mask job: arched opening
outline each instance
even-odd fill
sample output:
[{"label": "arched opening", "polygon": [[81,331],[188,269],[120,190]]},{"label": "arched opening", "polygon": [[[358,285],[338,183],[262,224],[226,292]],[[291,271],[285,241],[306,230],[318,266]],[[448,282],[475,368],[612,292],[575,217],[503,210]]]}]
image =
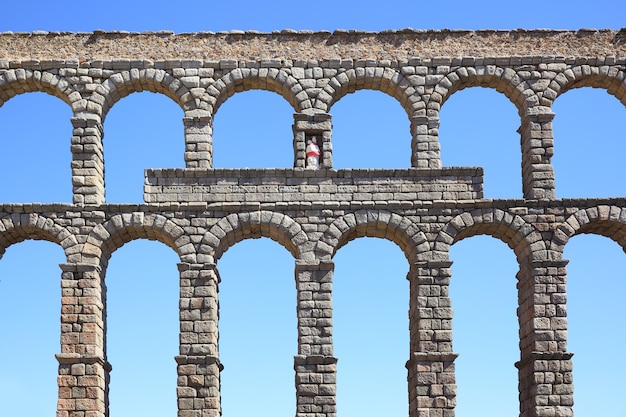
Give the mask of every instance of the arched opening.
[{"label": "arched opening", "polygon": [[256,240],[244,240],[229,248],[217,264],[221,279],[219,286],[219,353],[224,369],[221,373],[222,410],[225,416],[235,416],[252,415],[266,417],[286,417],[295,415],[294,357],[297,353],[297,341],[296,288],[294,280],[294,260],[290,253],[277,243],[267,238]]},{"label": "arched opening", "polygon": [[367,417],[387,415],[406,416],[408,411],[407,371],[405,364],[409,357],[409,325],[408,321],[409,299],[409,285],[406,279],[408,268],[407,260],[401,250],[392,242],[383,239],[361,238],[350,242],[339,250],[334,258],[335,266],[333,281],[333,338],[335,355],[338,359],[337,368],[337,399],[338,415],[349,415]]},{"label": "arched opening", "polygon": [[185,166],[184,159],[185,144],[184,140],[183,113],[180,106],[165,95],[146,92],[130,94],[115,104],[107,116],[104,126],[103,146],[104,150],[106,199],[108,203],[143,203],[144,169],[149,168],[181,168]]},{"label": "arched opening", "polygon": [[72,184],[70,143],[73,129],[71,123],[72,112],[70,106],[58,98],[41,92],[17,95],[0,107],[0,175],[0,202],[23,203],[39,202],[43,203],[62,202],[70,203],[72,199]]},{"label": "arched opening", "polygon": [[484,168],[484,198],[522,198],[521,152],[519,135],[517,130],[521,124],[517,109],[506,96],[490,88],[473,88],[456,91],[441,107],[439,135],[442,165],[446,167],[451,166],[476,166]]},{"label": "arched opening", "polygon": [[238,93],[227,99],[219,108],[214,118],[213,139],[213,166],[217,168],[292,168],[294,163],[293,138],[292,126],[294,122],[293,116],[294,110],[288,102],[277,93],[260,90],[251,90]]},{"label": "arched opening", "polygon": [[603,90],[588,87],[571,90],[558,97],[553,106],[555,115],[553,123],[554,145],[554,155],[552,159],[555,172],[556,195],[560,198],[578,198],[626,196],[626,183],[620,179],[623,177],[623,156],[626,152],[626,137],[623,124],[626,117],[626,109],[620,101]]},{"label": "arched opening", "polygon": [[135,239],[114,252],[109,262],[106,273],[106,355],[112,367],[109,389],[110,415],[177,415],[177,399],[176,395],[177,375],[174,357],[179,354],[178,342],[179,328],[179,273],[177,268],[178,256],[172,249],[158,242]]},{"label": "arched opening", "polygon": [[59,264],[65,262],[65,256],[61,247],[51,242],[30,240],[10,246],[0,260],[0,341],[0,416],[23,415],[27,404],[29,414],[41,416],[48,415],[55,415],[57,408],[58,389],[57,385],[58,365],[54,355],[60,353],[60,329],[61,299],[60,283],[61,275]]},{"label": "arched opening", "polygon": [[578,416],[596,416],[619,417],[623,415],[623,409],[610,401],[598,401],[600,388],[602,398],[621,398],[626,387],[623,377],[626,372],[626,362],[620,349],[626,344],[626,334],[623,323],[625,317],[623,296],[626,291],[626,281],[623,274],[626,269],[626,257],[621,247],[608,238],[596,235],[576,235],[565,246],[564,258],[569,260],[567,271],[568,350],[573,353],[574,413]]},{"label": "arched opening", "polygon": [[407,117],[407,113],[396,99],[379,91],[369,90],[359,90],[342,98],[331,108],[333,128],[332,140],[333,144],[333,165],[334,169],[349,168],[407,168],[411,166],[411,140],[410,123]]},{"label": "arched opening", "polygon": [[460,354],[455,361],[456,381],[458,387],[456,413],[459,417],[479,415],[485,417],[499,417],[503,415],[515,415],[519,409],[517,370],[514,365],[520,358],[519,347],[518,322],[516,314],[517,304],[516,275],[518,268],[514,253],[501,241],[487,236],[475,236],[456,243],[451,247],[450,258],[453,262],[450,289],[451,304],[454,312],[453,327],[453,349]]}]

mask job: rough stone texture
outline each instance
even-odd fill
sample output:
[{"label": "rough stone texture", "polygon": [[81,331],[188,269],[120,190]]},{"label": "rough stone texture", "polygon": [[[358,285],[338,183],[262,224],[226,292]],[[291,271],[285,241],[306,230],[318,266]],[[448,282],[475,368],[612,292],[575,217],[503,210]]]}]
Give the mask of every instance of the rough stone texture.
[{"label": "rough stone texture", "polygon": [[0,33],[1,58],[45,60],[56,59],[75,59],[81,62],[99,60],[120,59],[158,60],[167,59],[235,60],[239,61],[264,59],[277,62],[287,59],[326,60],[334,58],[349,59],[373,59],[404,60],[414,57],[453,56],[516,56],[552,55],[561,57],[625,55],[626,35],[624,31],[587,29],[558,31],[538,29],[496,30],[416,30],[408,28],[378,32],[342,30],[315,32],[286,30],[263,33],[252,31],[208,32],[175,34],[169,31],[149,32],[116,32],[70,33],[66,32]]},{"label": "rough stone texture", "polygon": [[[403,31],[375,33],[341,31],[316,33],[305,32],[190,34],[68,33],[0,34],[0,104],[23,92],[44,91],[63,99],[73,110],[72,164],[73,204],[0,204],[0,255],[11,245],[26,239],[44,239],[61,245],[67,257],[61,272],[62,301],[58,417],[102,417],[107,416],[109,367],[104,342],[105,275],[110,254],[127,242],[141,238],[157,240],[171,247],[180,257],[180,351],[177,357],[179,417],[220,416],[220,361],[218,346],[219,258],[229,247],[246,238],[269,237],[282,245],[293,255],[297,288],[298,351],[294,359],[298,417],[335,417],[336,359],[333,355],[332,300],[333,254],[349,241],[364,236],[385,238],[399,245],[409,263],[410,356],[406,360],[409,417],[453,417],[456,398],[451,302],[448,293],[451,272],[448,252],[454,242],[484,233],[505,241],[517,255],[520,335],[519,385],[521,417],[573,416],[572,354],[567,351],[566,262],[561,256],[566,242],[577,233],[595,233],[610,237],[626,248],[626,198],[555,200],[553,168],[552,103],[565,90],[585,86],[603,88],[626,104],[626,49],[624,31]],[[524,198],[513,200],[483,199],[481,168],[441,168],[438,137],[440,107],[453,92],[471,86],[493,87],[507,96],[519,109]],[[129,93],[147,90],[167,95],[184,109],[186,169],[147,169],[144,205],[107,204],[104,198],[103,122],[110,107]],[[212,119],[221,104],[236,92],[260,88],[281,94],[294,108],[293,169],[212,169]],[[367,169],[333,171],[331,106],[344,95],[359,89],[378,89],[398,99],[411,121],[411,167],[393,170]],[[306,138],[321,137],[321,171],[303,169]]]},{"label": "rough stone texture", "polygon": [[144,191],[144,200],[148,203],[164,203],[171,202],[208,204],[225,202],[242,203],[269,203],[299,205],[303,202],[316,202],[319,206],[331,202],[337,205],[354,205],[375,202],[379,205],[409,207],[424,201],[447,200],[471,200],[482,198],[482,170],[478,168],[461,168],[427,169],[396,169],[392,170],[372,169],[329,171],[321,171],[285,169],[171,169],[147,170]]}]

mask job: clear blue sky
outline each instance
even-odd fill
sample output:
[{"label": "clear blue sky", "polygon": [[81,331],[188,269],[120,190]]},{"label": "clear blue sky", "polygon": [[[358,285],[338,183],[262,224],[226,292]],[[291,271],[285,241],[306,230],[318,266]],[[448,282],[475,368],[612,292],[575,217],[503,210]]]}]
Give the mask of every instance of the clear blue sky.
[{"label": "clear blue sky", "polygon": [[[31,1],[26,7],[15,1],[2,5],[0,31],[172,30],[176,32],[232,30],[321,29],[480,28],[618,28],[625,26],[626,4],[620,0],[597,3],[582,1],[383,2],[253,2],[245,0],[236,2],[165,2],[153,1],[70,3]],[[220,271],[222,387],[224,417],[251,415],[286,417],[295,415],[293,357],[296,353],[294,262],[288,251],[269,239],[243,241],[227,251],[217,265]],[[334,294],[335,356],[339,357],[338,396],[340,417],[408,416],[405,362],[408,358],[408,265],[398,246],[382,239],[360,238],[343,247],[335,257]],[[178,259],[172,250],[157,242],[134,241],[114,252],[107,274],[109,309],[108,353],[111,364],[111,417],[136,415],[175,416],[175,356],[178,352]],[[497,239],[481,236],[464,240],[452,246],[453,274],[451,289],[454,312],[454,351],[461,353],[457,361],[458,417],[497,417],[518,415],[517,376],[513,363],[518,360],[515,274],[518,267],[511,249]],[[28,241],[10,247],[0,261],[0,415],[53,416],[56,408],[56,354],[59,350],[60,262],[64,261],[61,249],[52,243]],[[576,416],[624,417],[624,410],[597,398],[622,398],[626,361],[619,352],[626,342],[621,305],[626,257],[618,245],[605,237],[578,236],[567,245],[570,342],[569,350],[575,353]],[[14,97],[0,109],[0,202],[71,201],[69,139],[71,135],[70,110],[62,101],[39,92]],[[604,91],[587,88],[568,92],[555,101],[555,164],[558,197],[605,197],[626,195],[623,171],[625,107]],[[440,135],[445,166],[484,166],[487,198],[521,197],[519,134],[517,110],[504,96],[492,90],[473,88],[455,93],[442,107]],[[182,111],[167,98],[150,93],[133,94],[114,105],[105,122],[107,201],[141,203],[144,167],[183,167]],[[243,92],[229,98],[214,118],[215,167],[289,167],[292,162],[291,140],[292,108],[278,95],[267,92]],[[410,143],[409,122],[398,102],[380,92],[359,91],[345,97],[332,107],[335,167],[409,167]],[[375,153],[356,153],[357,146],[371,149],[381,139],[388,147]],[[261,154],[255,143],[267,143]],[[20,168],[25,159],[33,169]]]}]

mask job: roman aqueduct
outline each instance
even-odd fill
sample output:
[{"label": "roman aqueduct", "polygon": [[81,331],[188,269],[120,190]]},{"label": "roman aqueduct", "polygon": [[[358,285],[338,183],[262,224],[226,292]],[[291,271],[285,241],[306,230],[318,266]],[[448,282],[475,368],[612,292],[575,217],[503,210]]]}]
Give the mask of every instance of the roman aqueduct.
[{"label": "roman aqueduct", "polygon": [[[72,204],[0,204],[0,252],[25,239],[43,239],[61,245],[67,260],[61,265],[62,307],[60,332],[58,417],[95,417],[107,415],[109,370],[105,345],[104,276],[112,252],[138,237],[157,240],[171,247],[180,257],[180,351],[177,357],[179,417],[220,416],[220,355],[218,349],[218,259],[228,248],[241,240],[263,236],[277,241],[294,256],[297,292],[298,350],[295,360],[297,417],[335,417],[335,379],[337,359],[333,356],[331,288],[334,252],[358,236],[381,237],[400,246],[410,265],[410,355],[407,359],[409,417],[453,417],[456,391],[450,300],[450,246],[461,239],[485,233],[506,242],[518,260],[519,372],[520,416],[573,416],[572,354],[567,350],[566,261],[561,254],[570,237],[584,232],[604,235],[626,248],[626,199],[556,199],[553,166],[552,102],[562,93],[585,85],[604,89],[626,105],[626,32],[609,30],[551,31],[425,31],[407,30],[372,33],[353,31],[315,32],[286,30],[272,33],[244,32],[177,34],[168,32],[0,33],[0,106],[18,94],[39,91],[56,96],[72,107]],[[484,200],[482,169],[441,167],[438,137],[440,107],[455,91],[472,86],[489,87],[503,93],[519,111],[523,184],[523,200]],[[166,95],[184,110],[185,169],[146,169],[144,205],[107,205],[104,186],[103,123],[110,108],[125,96],[143,90]],[[255,88],[278,93],[294,107],[293,169],[212,169],[212,119],[219,107],[235,93]],[[331,109],[345,95],[361,89],[379,90],[399,100],[411,122],[411,166],[403,169],[333,170]],[[312,136],[320,139],[322,168],[314,170],[305,167],[305,143]]]}]

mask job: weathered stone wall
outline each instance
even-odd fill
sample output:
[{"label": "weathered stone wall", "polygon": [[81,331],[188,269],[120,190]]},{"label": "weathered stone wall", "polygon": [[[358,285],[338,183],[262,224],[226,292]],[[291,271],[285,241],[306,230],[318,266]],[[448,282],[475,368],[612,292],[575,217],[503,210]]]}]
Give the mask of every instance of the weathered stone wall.
[{"label": "weathered stone wall", "polygon": [[120,31],[116,32],[70,33],[66,32],[0,33],[0,59],[48,61],[74,59],[80,62],[116,59],[143,60],[214,60],[231,59],[239,61],[267,59],[275,61],[292,60],[366,59],[402,61],[415,57],[496,56],[500,57],[543,56],[580,57],[612,56],[623,57],[626,53],[626,32],[608,29],[552,30],[539,29],[535,30],[421,30],[408,29],[371,32],[350,30],[320,31],[321,32],[287,30],[269,32],[247,31],[185,33],[175,34],[170,31],[148,32],[141,33]]},{"label": "weathered stone wall", "polygon": [[[141,238],[159,240],[173,249],[180,257],[180,351],[177,357],[179,417],[220,416],[220,355],[218,347],[218,316],[219,258],[228,248],[241,240],[266,236],[282,244],[294,257],[297,291],[298,351],[294,361],[298,417],[336,417],[335,396],[336,366],[332,336],[332,294],[333,256],[340,247],[359,236],[381,237],[397,243],[409,262],[410,355],[407,359],[409,417],[453,417],[456,397],[451,303],[448,294],[451,273],[448,253],[452,243],[482,233],[501,239],[513,249],[518,261],[520,359],[518,363],[521,417],[572,416],[573,393],[571,353],[567,351],[566,263],[561,254],[569,238],[580,233],[595,233],[610,237],[626,248],[626,199],[556,199],[553,171],[552,102],[565,90],[585,86],[603,88],[626,104],[626,57],[623,31],[591,31],[436,32],[408,30],[382,33],[314,33],[134,34],[118,33],[64,34],[58,33],[0,34],[0,104],[23,92],[43,91],[61,98],[73,108],[72,165],[73,204],[0,204],[0,252],[24,239],[45,239],[61,245],[67,258],[61,273],[62,299],[58,417],[102,417],[107,415],[109,370],[105,343],[105,275],[110,254],[129,241]],[[439,108],[458,89],[479,85],[494,88],[506,95],[519,109],[524,198],[516,200],[483,199],[481,168],[441,168],[438,138]],[[104,195],[103,122],[110,107],[129,93],[147,90],[167,95],[184,109],[186,169],[147,169],[144,205],[105,204]],[[260,88],[281,94],[294,108],[293,169],[212,169],[212,119],[221,104],[236,92]],[[359,89],[376,89],[399,100],[411,121],[411,167],[393,170],[333,170],[331,108],[342,96]],[[314,136],[321,139],[321,170],[306,169],[304,161],[305,140]]]},{"label": "weathered stone wall", "polygon": [[281,205],[293,204],[298,205],[303,202],[314,202],[318,205],[342,205],[354,206],[372,203],[394,207],[409,207],[424,201],[449,200],[473,200],[482,198],[482,170],[478,168],[447,168],[443,169],[398,169],[394,170],[370,169],[355,169],[335,171],[322,171],[290,169],[214,169],[210,170],[188,169],[171,169],[147,170],[144,191],[144,200],[148,203],[220,203],[224,202],[243,203],[255,202]]}]

